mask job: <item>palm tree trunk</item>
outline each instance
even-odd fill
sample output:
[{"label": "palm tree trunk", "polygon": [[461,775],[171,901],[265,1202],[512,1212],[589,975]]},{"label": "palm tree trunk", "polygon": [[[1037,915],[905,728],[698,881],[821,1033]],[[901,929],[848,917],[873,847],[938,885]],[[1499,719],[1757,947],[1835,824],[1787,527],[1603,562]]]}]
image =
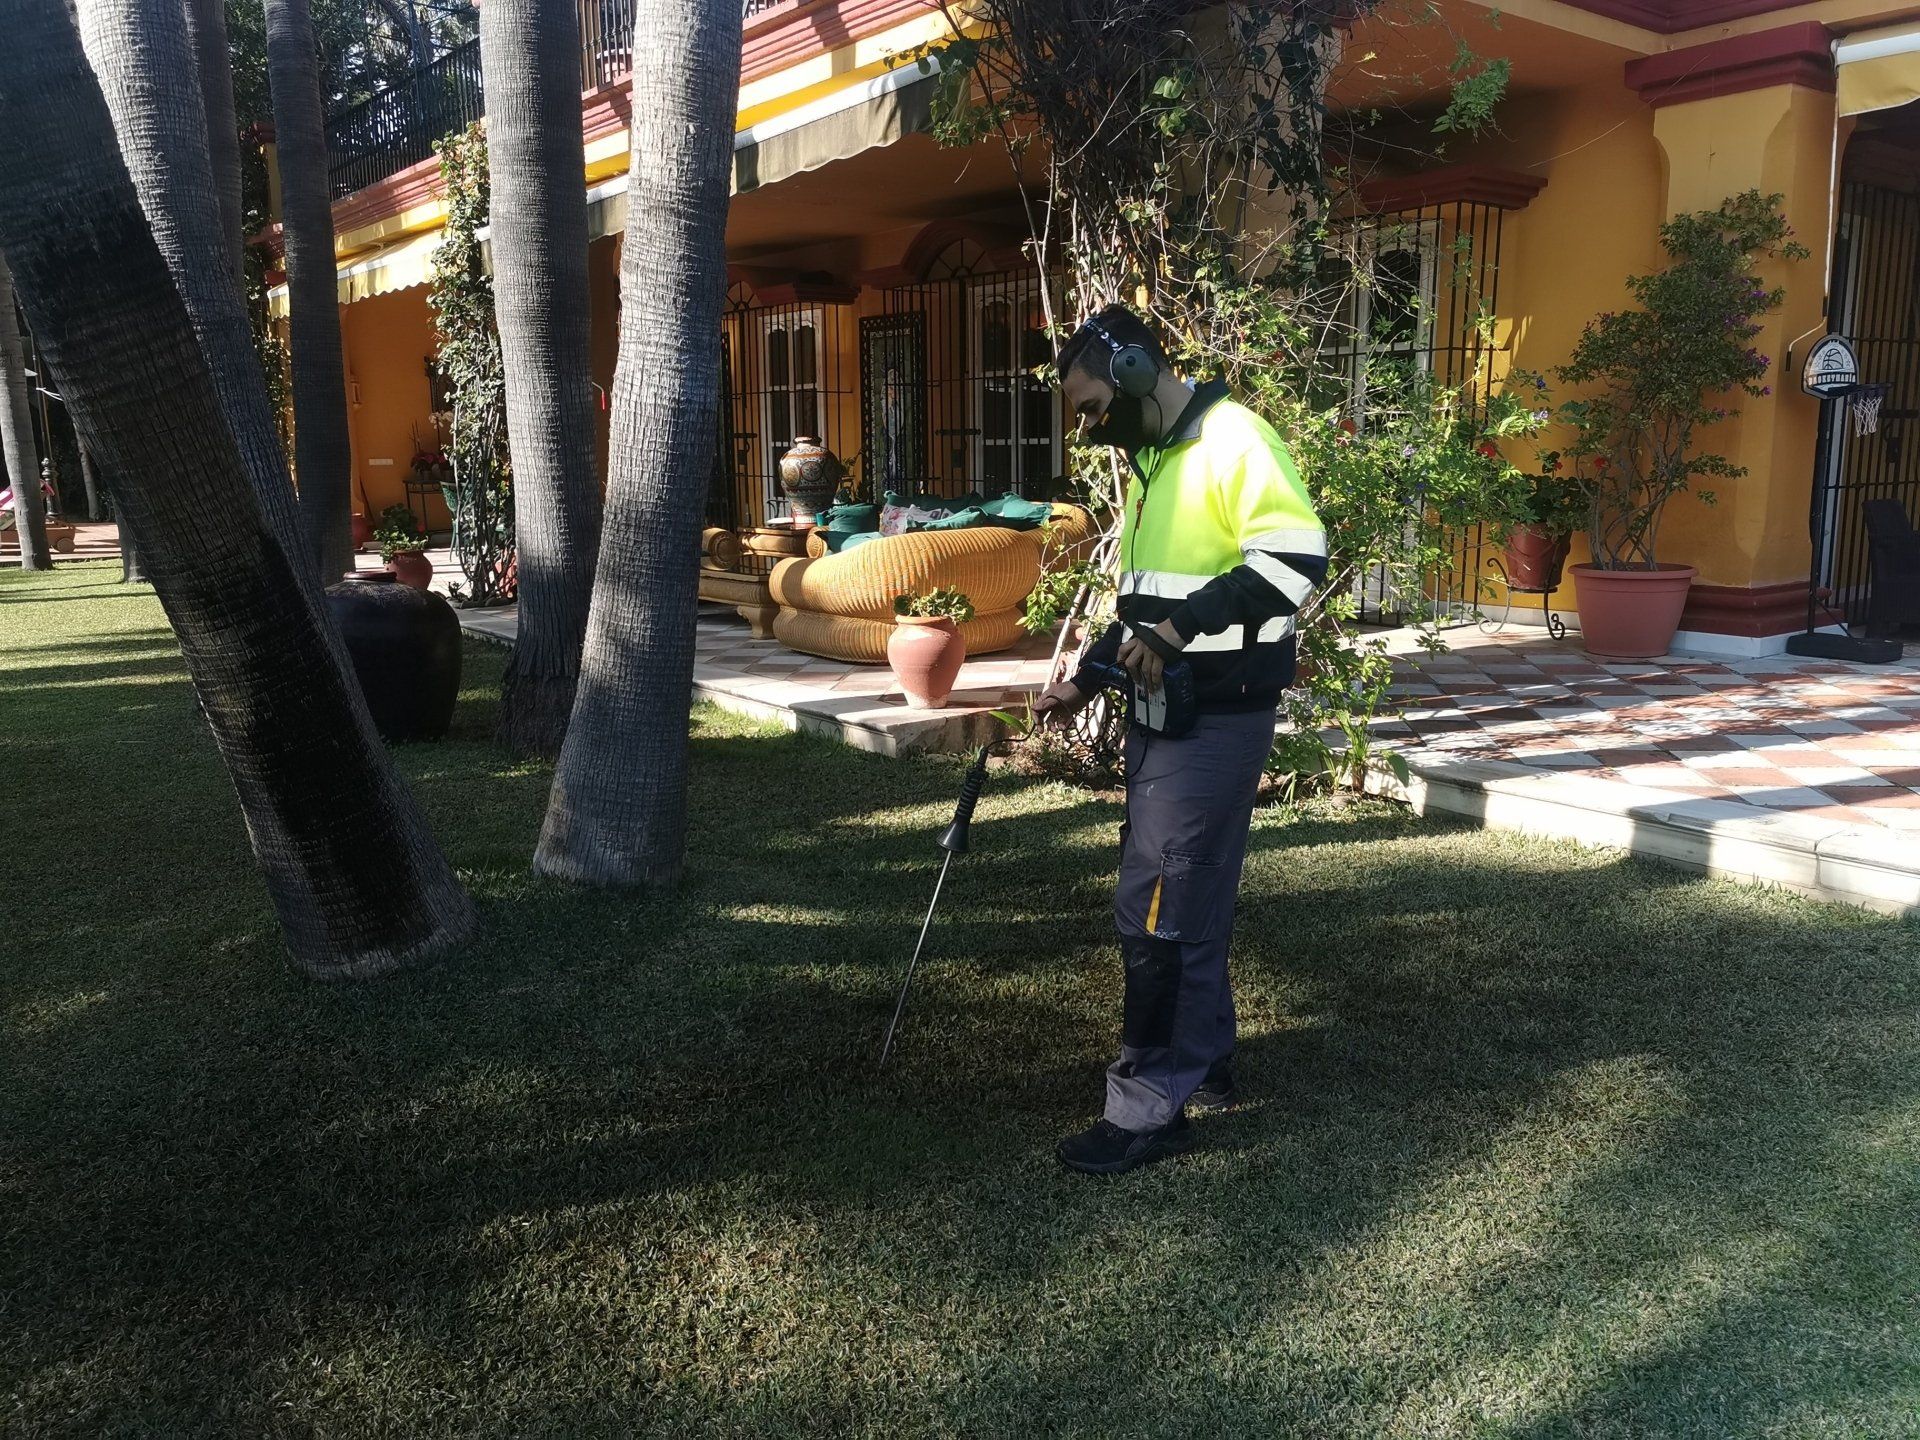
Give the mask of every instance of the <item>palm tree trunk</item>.
[{"label": "palm tree trunk", "polygon": [[328,169],[316,45],[307,0],[265,0],[267,55],[281,187],[289,304],[291,384],[295,424],[295,473],[307,546],[324,584],[352,567],[350,457]]},{"label": "palm tree trunk", "polygon": [[227,33],[224,0],[187,0],[186,13],[206,127],[209,159],[219,202],[220,233],[228,248],[234,283],[244,299],[245,285],[241,150],[234,97],[231,52]]},{"label": "palm tree trunk", "polygon": [[151,233],[115,141],[112,122],[66,7],[42,0],[0,0],[0,237],[46,364],[74,419],[81,443],[92,451],[180,643],[193,684],[236,791],[256,858],[297,967],[318,978],[374,975],[456,944],[471,930],[473,910],[391,766],[319,605],[267,524],[179,293]]},{"label": "palm tree trunk", "polygon": [[0,387],[5,393],[0,396],[0,458],[4,459],[7,482],[11,488],[21,568],[28,570],[52,569],[38,459],[36,453],[23,347],[17,321],[12,281],[4,255],[0,255]]},{"label": "palm tree trunk", "polygon": [[122,584],[148,584],[148,577],[142,564],[130,530],[122,519],[115,518],[123,567]]},{"label": "palm tree trunk", "polygon": [[697,558],[706,483],[716,436],[729,184],[739,85],[742,28],[740,0],[640,0],[636,14],[628,222],[622,260],[622,300],[607,503],[577,699],[558,766],[534,866],[540,873],[593,884],[663,886],[676,882],[684,864],[689,715],[696,615]]},{"label": "palm tree trunk", "polygon": [[504,361],[507,431],[513,470],[519,587],[517,640],[503,682],[499,735],[517,753],[558,755],[574,700],[590,600],[601,505],[594,452],[589,343],[590,330],[578,19],[574,0],[487,0],[480,13],[480,40],[488,109],[487,144],[496,319]]},{"label": "palm tree trunk", "polygon": [[102,519],[101,497],[96,470],[90,454],[85,448],[81,447],[80,456],[88,519],[95,523]]},{"label": "palm tree trunk", "polygon": [[79,0],[78,16],[86,52],[112,115],[120,148],[154,237],[186,305],[252,485],[276,536],[293,558],[305,556],[299,516],[275,426],[273,411],[254,353],[242,291],[233,279],[232,252],[223,232],[223,212],[209,154],[205,107],[185,12],[178,0]]}]

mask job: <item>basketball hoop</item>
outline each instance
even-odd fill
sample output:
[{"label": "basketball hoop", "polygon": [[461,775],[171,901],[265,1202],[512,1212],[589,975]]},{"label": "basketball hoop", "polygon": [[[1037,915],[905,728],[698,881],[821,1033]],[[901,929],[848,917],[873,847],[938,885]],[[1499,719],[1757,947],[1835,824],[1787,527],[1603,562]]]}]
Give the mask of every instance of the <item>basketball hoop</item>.
[{"label": "basketball hoop", "polygon": [[1880,408],[1891,387],[1884,383],[1858,385],[1845,397],[1853,422],[1853,433],[1856,438],[1877,434]]}]

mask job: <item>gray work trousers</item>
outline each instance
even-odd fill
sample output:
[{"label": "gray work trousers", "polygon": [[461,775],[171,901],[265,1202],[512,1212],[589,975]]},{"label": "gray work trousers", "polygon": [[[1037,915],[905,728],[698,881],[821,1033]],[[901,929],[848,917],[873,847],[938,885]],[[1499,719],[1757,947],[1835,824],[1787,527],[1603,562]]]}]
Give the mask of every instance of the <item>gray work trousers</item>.
[{"label": "gray work trousers", "polygon": [[1236,897],[1259,780],[1273,743],[1275,716],[1266,712],[1204,715],[1186,736],[1171,740],[1136,727],[1128,735],[1125,752],[1127,810],[1114,912],[1126,974],[1120,1058],[1107,1070],[1105,1117],[1132,1132],[1158,1128],[1173,1121],[1214,1064],[1231,1056],[1235,1042],[1235,1016],[1228,975],[1228,949]]}]

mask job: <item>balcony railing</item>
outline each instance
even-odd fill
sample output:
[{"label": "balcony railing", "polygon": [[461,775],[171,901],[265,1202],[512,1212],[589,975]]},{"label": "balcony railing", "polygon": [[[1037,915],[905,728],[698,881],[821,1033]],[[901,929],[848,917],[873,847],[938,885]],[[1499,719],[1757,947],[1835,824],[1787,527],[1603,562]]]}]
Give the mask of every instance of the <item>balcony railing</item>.
[{"label": "balcony railing", "polygon": [[434,141],[462,129],[485,113],[478,39],[466,42],[411,73],[407,80],[339,113],[326,125],[332,196],[338,198],[375,183],[431,156]]},{"label": "balcony railing", "polygon": [[[435,142],[483,117],[485,108],[478,40],[470,40],[411,73],[409,79],[331,117],[327,125],[331,192],[337,200],[429,158]],[[612,83],[631,71],[637,0],[580,0],[581,88],[586,91]],[[773,8],[785,0],[742,0],[743,17],[751,17]]]}]

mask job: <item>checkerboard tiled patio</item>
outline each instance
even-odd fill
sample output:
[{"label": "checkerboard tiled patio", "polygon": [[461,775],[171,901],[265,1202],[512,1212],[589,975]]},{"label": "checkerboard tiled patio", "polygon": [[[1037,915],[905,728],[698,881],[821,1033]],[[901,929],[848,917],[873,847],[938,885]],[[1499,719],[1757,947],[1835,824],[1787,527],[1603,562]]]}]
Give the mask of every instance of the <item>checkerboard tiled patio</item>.
[{"label": "checkerboard tiled patio", "polygon": [[1414,759],[1495,760],[1549,772],[1570,772],[1694,799],[1736,802],[1766,813],[1791,811],[1810,819],[1920,833],[1920,660],[1878,668],[1778,657],[1722,661],[1673,657],[1646,663],[1602,662],[1582,654],[1574,637],[1560,643],[1511,631],[1492,639],[1469,631],[1453,633],[1448,654],[1407,658],[1398,693],[1408,708],[1400,721],[1379,724],[1378,734]]},{"label": "checkerboard tiled patio", "polygon": [[[1450,652],[1427,657],[1399,636],[1403,717],[1377,725],[1378,737],[1407,756],[1410,783],[1380,782],[1417,806],[1470,817],[1484,824],[1626,849],[1718,875],[1784,885],[1811,895],[1898,913],[1920,913],[1920,848],[1904,832],[1920,833],[1920,660],[1874,669],[1785,658],[1719,662],[1675,656],[1643,664],[1611,664],[1585,657],[1574,638],[1555,643],[1542,632],[1512,630],[1491,638],[1464,629],[1449,634]],[[697,636],[695,693],[721,706],[888,754],[965,750],[998,734],[990,710],[1014,706],[1043,682],[1050,647],[1044,640],[966,665],[949,708],[934,713],[908,708],[884,666],[854,666],[798,655],[771,641],[754,641],[730,610],[703,609]],[[510,641],[515,621],[511,608],[460,613],[468,629]]]},{"label": "checkerboard tiled patio", "polygon": [[[755,640],[731,608],[703,605],[696,633],[694,688],[697,696],[729,709],[799,729],[830,735],[865,749],[894,755],[925,751],[957,752],[996,739],[1000,732],[991,710],[1013,708],[1044,685],[1052,648],[1052,637],[1038,637],[1012,650],[967,661],[946,707],[932,712],[909,707],[886,665],[857,665],[799,654],[771,640]],[[517,623],[512,605],[494,610],[460,610],[461,623],[472,632],[510,643]]]}]

